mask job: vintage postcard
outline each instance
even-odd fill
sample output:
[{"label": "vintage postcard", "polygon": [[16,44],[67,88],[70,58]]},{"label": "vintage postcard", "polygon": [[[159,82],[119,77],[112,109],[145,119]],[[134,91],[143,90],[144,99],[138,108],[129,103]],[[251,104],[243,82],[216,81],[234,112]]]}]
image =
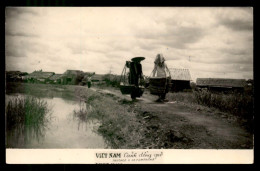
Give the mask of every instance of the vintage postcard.
[{"label": "vintage postcard", "polygon": [[6,138],[6,164],[103,164],[108,163],[117,164],[250,164],[254,162],[254,130],[253,125],[254,115],[253,38],[253,8],[249,7],[7,7],[5,13],[5,26],[6,94],[5,98]]}]

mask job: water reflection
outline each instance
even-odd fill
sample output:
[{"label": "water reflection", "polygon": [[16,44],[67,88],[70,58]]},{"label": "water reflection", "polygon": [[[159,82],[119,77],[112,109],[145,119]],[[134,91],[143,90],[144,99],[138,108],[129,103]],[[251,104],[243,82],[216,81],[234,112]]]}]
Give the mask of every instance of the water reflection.
[{"label": "water reflection", "polygon": [[[62,99],[63,98],[54,97],[52,98],[40,98],[47,102],[49,106],[52,106],[52,115],[51,122],[48,122],[47,128],[44,134],[39,135],[39,138],[32,138],[32,136],[23,148],[108,148],[104,141],[103,137],[97,134],[97,129],[100,123],[96,120],[89,120],[86,122],[81,122],[73,117],[74,110],[82,109],[85,103],[75,101]],[[6,101],[15,96],[11,95],[7,95]],[[18,136],[18,132],[13,132],[14,136]],[[16,148],[20,148],[19,144],[16,144]]]}]

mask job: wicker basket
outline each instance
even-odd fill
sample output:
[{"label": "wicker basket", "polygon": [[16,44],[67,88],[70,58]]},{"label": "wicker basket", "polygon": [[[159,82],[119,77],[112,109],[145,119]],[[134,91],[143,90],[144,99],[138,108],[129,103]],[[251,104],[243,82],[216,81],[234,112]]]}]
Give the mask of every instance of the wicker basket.
[{"label": "wicker basket", "polygon": [[149,79],[149,89],[151,94],[158,95],[162,94],[167,93],[172,86],[172,83],[170,83],[171,79],[169,78],[167,78],[153,77]]},{"label": "wicker basket", "polygon": [[157,95],[166,93],[166,88],[159,88],[154,86],[150,86],[149,89],[151,94]]},{"label": "wicker basket", "polygon": [[130,85],[120,85],[120,90],[122,94],[130,94],[134,91],[135,87],[136,86]]}]

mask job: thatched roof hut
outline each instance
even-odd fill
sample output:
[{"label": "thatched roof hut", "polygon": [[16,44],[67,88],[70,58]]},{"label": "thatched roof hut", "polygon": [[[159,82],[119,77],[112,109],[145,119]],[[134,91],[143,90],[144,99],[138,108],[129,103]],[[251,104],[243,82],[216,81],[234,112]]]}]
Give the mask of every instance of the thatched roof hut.
[{"label": "thatched roof hut", "polygon": [[247,83],[245,79],[235,79],[217,78],[197,78],[196,83],[198,88],[206,88],[211,91],[214,92],[224,92],[228,93],[229,92],[243,92],[245,89],[245,85],[246,87]]},{"label": "thatched roof hut", "polygon": [[174,80],[178,80],[189,81],[191,80],[191,76],[189,70],[187,69],[183,69],[171,68],[169,69],[171,74],[171,79]]},{"label": "thatched roof hut", "polygon": [[64,74],[56,74],[54,75],[53,75],[48,79],[54,81],[61,78],[63,75]]},{"label": "thatched roof hut", "polygon": [[50,83],[61,83],[61,81],[63,74],[54,74],[56,75],[52,75],[49,79]]},{"label": "thatched roof hut", "polygon": [[227,87],[231,88],[233,87],[242,88],[247,84],[245,79],[233,79],[217,78],[197,78],[196,84],[198,85],[196,86],[205,87],[224,87],[229,88]]},{"label": "thatched roof hut", "polygon": [[76,76],[83,75],[84,75],[84,72],[79,70],[66,70],[63,74],[63,76],[66,76],[68,78],[72,78]]},{"label": "thatched roof hut", "polygon": [[172,86],[171,91],[177,92],[178,91],[190,90],[191,89],[190,85],[191,77],[189,70],[187,69],[170,68],[171,80]]},{"label": "thatched roof hut", "polygon": [[6,81],[21,81],[26,78],[24,77],[29,74],[27,72],[15,71],[6,71]]},{"label": "thatched roof hut", "polygon": [[45,82],[53,75],[56,73],[52,72],[44,72],[40,70],[41,71],[35,71],[32,73],[26,76],[27,81],[28,80],[31,81],[35,82],[33,81]]},{"label": "thatched roof hut", "polygon": [[93,82],[104,81],[104,75],[102,74],[96,74],[92,76],[91,79]]},{"label": "thatched roof hut", "polygon": [[75,85],[82,81],[82,80],[84,76],[84,72],[79,70],[67,70],[63,73],[62,78],[62,83],[65,84],[70,84]]},{"label": "thatched roof hut", "polygon": [[52,72],[46,72],[38,71],[34,71],[34,72],[26,76],[26,78],[31,79],[29,78],[40,79],[46,79],[50,77],[56,73]]}]

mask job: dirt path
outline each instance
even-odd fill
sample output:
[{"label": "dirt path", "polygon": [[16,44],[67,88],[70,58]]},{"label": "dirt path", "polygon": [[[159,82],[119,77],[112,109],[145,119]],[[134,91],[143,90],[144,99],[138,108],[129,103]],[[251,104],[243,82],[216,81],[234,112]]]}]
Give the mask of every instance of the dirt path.
[{"label": "dirt path", "polygon": [[[163,103],[159,103],[155,102],[157,97],[149,94],[149,92],[145,92],[141,98],[138,98],[135,107],[138,112],[143,114],[142,122],[151,127],[159,127],[167,132],[168,139],[174,139],[174,148],[210,149],[244,149],[253,148],[253,135],[245,130],[236,120],[229,117],[223,113],[219,113],[208,108],[202,110],[196,106],[189,105],[178,102],[171,101]],[[119,97],[127,100],[131,100],[130,96],[121,94],[120,90],[114,90],[100,89],[92,86],[91,90]]]}]

